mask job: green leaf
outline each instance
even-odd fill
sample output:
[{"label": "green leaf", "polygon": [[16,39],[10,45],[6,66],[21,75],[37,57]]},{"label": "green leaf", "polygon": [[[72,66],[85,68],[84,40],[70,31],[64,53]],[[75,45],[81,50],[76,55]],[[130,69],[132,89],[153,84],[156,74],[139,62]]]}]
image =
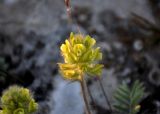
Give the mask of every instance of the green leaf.
[{"label": "green leaf", "polygon": [[127,108],[122,106],[123,105],[114,105],[114,106],[118,112],[121,112],[125,114],[128,114],[128,109]]},{"label": "green leaf", "polygon": [[143,96],[144,92],[144,88],[143,83],[138,82],[140,81],[135,81],[132,87],[130,88],[125,84],[120,85],[120,86],[116,91],[114,96],[115,102],[116,105],[114,105],[115,109],[119,112],[121,112],[125,114],[135,114],[139,111],[140,107],[139,103]]},{"label": "green leaf", "polygon": [[127,106],[128,104],[129,106],[129,102],[128,99],[127,99],[124,97],[120,95],[116,94],[114,97],[117,101],[117,102]]}]

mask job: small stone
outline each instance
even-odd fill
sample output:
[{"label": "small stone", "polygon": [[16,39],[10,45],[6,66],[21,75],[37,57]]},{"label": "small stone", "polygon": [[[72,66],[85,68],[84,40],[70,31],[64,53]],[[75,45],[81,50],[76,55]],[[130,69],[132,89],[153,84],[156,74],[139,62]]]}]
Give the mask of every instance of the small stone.
[{"label": "small stone", "polygon": [[141,40],[136,40],[133,45],[133,46],[136,51],[141,51],[143,48],[143,44]]}]

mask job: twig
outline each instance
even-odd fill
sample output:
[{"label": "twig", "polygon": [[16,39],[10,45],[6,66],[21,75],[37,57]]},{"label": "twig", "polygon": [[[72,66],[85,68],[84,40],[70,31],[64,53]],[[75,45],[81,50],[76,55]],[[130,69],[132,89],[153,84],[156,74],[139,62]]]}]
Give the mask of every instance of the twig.
[{"label": "twig", "polygon": [[70,0],[63,0],[65,1],[66,9],[68,17],[69,23],[72,23],[72,18],[71,11]]}]

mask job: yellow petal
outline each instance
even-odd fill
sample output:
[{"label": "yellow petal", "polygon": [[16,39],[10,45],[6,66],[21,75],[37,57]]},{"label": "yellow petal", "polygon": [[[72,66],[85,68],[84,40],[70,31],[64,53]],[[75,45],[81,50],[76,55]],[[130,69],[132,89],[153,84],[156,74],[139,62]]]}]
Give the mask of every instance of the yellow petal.
[{"label": "yellow petal", "polygon": [[78,72],[75,71],[77,70],[63,70],[62,72],[61,70],[62,76],[63,74],[64,79],[71,80],[80,80],[80,74],[79,76]]},{"label": "yellow petal", "polygon": [[67,48],[65,44],[62,44],[60,48],[62,52],[66,52],[67,50]]},{"label": "yellow petal", "polygon": [[73,48],[74,52],[78,57],[82,56],[82,55],[86,50],[85,46],[82,44],[76,44]]},{"label": "yellow petal", "polygon": [[63,64],[59,63],[58,66],[59,64],[60,69],[64,70],[71,69],[75,69],[76,67],[76,65],[74,64]]}]

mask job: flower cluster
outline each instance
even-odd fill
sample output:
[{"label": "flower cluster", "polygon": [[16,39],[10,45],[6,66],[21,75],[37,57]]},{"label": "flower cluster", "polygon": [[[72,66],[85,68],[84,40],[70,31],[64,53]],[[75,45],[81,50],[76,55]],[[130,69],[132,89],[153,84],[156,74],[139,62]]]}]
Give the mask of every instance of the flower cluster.
[{"label": "flower cluster", "polygon": [[99,47],[96,48],[94,47],[96,43],[95,39],[91,38],[89,35],[85,36],[84,36],[80,34],[75,34],[71,33],[69,39],[64,41],[66,42],[65,43],[61,45],[60,50],[61,48],[61,53],[64,59],[64,62],[66,63],[59,63],[60,71],[64,77],[65,79],[74,80],[81,80],[82,77],[85,73],[89,75],[90,76],[99,76],[101,73],[103,65],[99,64],[97,64],[97,61],[102,59],[102,54]]},{"label": "flower cluster", "polygon": [[38,106],[38,104],[36,103],[28,89],[17,86],[11,86],[8,90],[4,91],[3,95],[1,99],[2,111],[1,109],[0,114],[31,114],[37,110]]}]

